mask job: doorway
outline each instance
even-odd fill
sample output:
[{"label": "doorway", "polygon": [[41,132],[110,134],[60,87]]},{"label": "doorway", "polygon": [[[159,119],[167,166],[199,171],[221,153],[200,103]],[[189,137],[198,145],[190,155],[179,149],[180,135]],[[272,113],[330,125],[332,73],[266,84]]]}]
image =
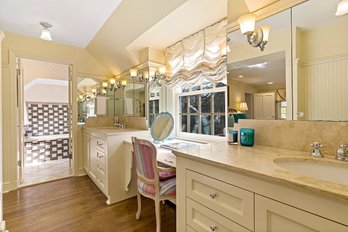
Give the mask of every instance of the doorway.
[{"label": "doorway", "polygon": [[71,84],[72,74],[70,65],[61,64],[24,58],[17,58],[17,92],[18,96],[17,109],[17,121],[18,167],[19,187],[26,186],[64,178],[72,175],[72,121],[72,110],[71,105],[72,97]]}]

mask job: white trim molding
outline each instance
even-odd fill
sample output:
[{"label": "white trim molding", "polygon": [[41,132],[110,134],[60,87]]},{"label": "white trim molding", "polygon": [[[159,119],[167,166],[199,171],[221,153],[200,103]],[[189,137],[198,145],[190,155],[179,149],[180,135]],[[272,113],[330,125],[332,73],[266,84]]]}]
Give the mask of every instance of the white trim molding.
[{"label": "white trim molding", "polygon": [[5,36],[4,32],[0,30],[0,42],[2,42],[5,37]]}]

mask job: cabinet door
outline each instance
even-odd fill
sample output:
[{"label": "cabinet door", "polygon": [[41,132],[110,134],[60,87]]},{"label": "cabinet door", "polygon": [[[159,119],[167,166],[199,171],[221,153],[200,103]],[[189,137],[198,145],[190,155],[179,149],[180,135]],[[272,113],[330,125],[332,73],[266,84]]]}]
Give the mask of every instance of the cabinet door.
[{"label": "cabinet door", "polygon": [[339,232],[348,231],[348,227],[342,225],[318,216],[284,204],[261,196],[255,195],[255,231],[258,232],[314,232],[321,231],[325,232],[332,231]]}]

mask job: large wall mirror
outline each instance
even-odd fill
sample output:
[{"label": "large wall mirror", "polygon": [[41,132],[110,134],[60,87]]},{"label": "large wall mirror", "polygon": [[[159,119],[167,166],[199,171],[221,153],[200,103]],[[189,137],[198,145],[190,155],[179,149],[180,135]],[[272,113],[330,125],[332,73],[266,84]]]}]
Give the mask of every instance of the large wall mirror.
[{"label": "large wall mirror", "polygon": [[259,119],[291,119],[291,42],[291,10],[286,10],[256,23],[256,28],[265,25],[270,26],[269,40],[262,52],[259,48],[250,46],[245,37],[239,29],[228,34],[228,43],[230,50],[228,54],[228,79],[229,93],[228,102],[229,112],[234,115],[236,122],[238,118]]},{"label": "large wall mirror", "polygon": [[294,87],[294,119],[301,120],[319,120],[342,121],[348,120],[348,19],[348,15],[340,16],[335,15],[338,1],[328,0],[311,0],[293,8],[293,37],[294,71],[293,75]]},{"label": "large wall mirror", "polygon": [[127,77],[127,85],[117,89],[106,88],[102,89],[102,83],[108,81],[108,80],[85,77],[79,77],[77,86],[78,92],[78,97],[77,101],[78,105],[78,123],[83,125],[87,118],[101,116],[133,116],[146,117],[147,93],[147,84],[143,82],[137,82]]},{"label": "large wall mirror", "polygon": [[335,16],[338,1],[326,0],[311,0],[257,22],[255,26],[270,25],[269,40],[262,52],[259,48],[251,47],[239,29],[228,34],[230,50],[228,60],[229,110],[235,115],[243,115],[241,118],[258,119],[315,120],[344,121],[348,120],[348,42],[348,15]]}]

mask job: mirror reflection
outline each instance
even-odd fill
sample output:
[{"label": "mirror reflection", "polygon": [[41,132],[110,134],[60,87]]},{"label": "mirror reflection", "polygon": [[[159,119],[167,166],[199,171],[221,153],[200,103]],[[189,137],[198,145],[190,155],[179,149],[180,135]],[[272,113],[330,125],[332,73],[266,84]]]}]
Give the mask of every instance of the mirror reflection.
[{"label": "mirror reflection", "polygon": [[146,90],[146,83],[138,83],[132,80],[131,81],[123,80],[119,81],[114,79],[108,80],[85,77],[79,77],[77,86],[78,88],[77,98],[78,108],[78,123],[83,125],[87,118],[101,116],[133,116],[146,117],[146,101],[147,97]]},{"label": "mirror reflection", "polygon": [[337,1],[327,0],[309,1],[297,6],[293,8],[293,22],[294,66],[294,119],[301,120],[332,120],[337,121],[348,120],[348,93],[347,89],[348,83],[348,15],[340,16],[335,15],[337,7]]},{"label": "mirror reflection", "polygon": [[291,23],[290,10],[286,10],[256,23],[256,28],[268,28],[267,41],[263,42],[262,46],[254,46],[255,44],[249,44],[250,40],[250,32],[241,33],[241,30],[234,31],[228,34],[228,43],[230,50],[228,54],[228,80],[229,94],[228,98],[229,116],[229,125],[230,127],[240,119],[271,119],[275,120],[290,119],[292,115],[291,108]]}]

